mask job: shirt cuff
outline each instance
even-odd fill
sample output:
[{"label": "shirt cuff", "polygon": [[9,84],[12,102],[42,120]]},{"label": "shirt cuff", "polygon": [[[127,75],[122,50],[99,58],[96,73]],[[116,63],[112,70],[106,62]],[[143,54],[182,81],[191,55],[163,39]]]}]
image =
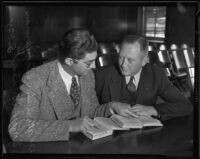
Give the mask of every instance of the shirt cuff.
[{"label": "shirt cuff", "polygon": [[152,117],[157,118],[155,119],[161,120],[161,116],[158,110],[156,110],[158,109],[154,107],[157,113],[157,115],[153,115]]},{"label": "shirt cuff", "polygon": [[151,116],[159,120],[161,120],[161,116],[157,111],[157,116],[153,115],[155,116]]},{"label": "shirt cuff", "polygon": [[114,113],[115,112],[111,109],[113,108],[109,108],[111,114],[113,115]]}]

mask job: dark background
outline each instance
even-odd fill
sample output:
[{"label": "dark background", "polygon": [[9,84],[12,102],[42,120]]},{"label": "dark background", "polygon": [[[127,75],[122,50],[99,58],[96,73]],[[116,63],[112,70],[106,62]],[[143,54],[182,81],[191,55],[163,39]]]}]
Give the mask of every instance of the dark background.
[{"label": "dark background", "polygon": [[[4,29],[3,44],[3,61],[6,65],[4,63],[3,74],[3,89],[8,89],[13,87],[12,74],[13,73],[12,66],[12,62],[6,60],[12,60],[13,56],[7,53],[8,41],[7,26],[12,16],[13,20],[13,25],[15,29],[16,44],[18,48],[24,48],[26,41],[26,27],[25,11],[28,10],[30,15],[30,21],[29,25],[30,39],[36,45],[31,50],[32,56],[40,57],[41,52],[51,47],[58,42],[66,31],[71,28],[83,27],[87,28],[93,32],[98,42],[108,42],[119,41],[122,36],[126,34],[142,34],[142,5],[116,5],[112,6],[106,5],[95,6],[87,5],[71,5],[69,4],[49,6],[43,4],[35,6],[23,6],[13,5],[11,10],[7,9],[9,5],[5,5],[3,9],[3,25]],[[195,45],[195,5],[183,4],[186,10],[184,13],[180,12],[175,2],[174,4],[166,5],[167,9],[166,26],[166,34],[165,43],[168,48],[173,43],[178,45],[185,43],[192,47],[196,46]]]},{"label": "dark background", "polygon": [[[95,35],[98,41],[110,41],[119,40],[122,35],[127,34],[141,34],[142,23],[141,22],[142,17],[141,6],[132,5],[130,6],[76,6],[14,6],[11,12],[8,11],[8,7],[4,7],[4,29],[9,21],[9,16],[13,16],[13,23],[16,29],[16,38],[18,46],[24,45],[25,39],[25,9],[29,10],[30,16],[30,25],[31,38],[33,41],[44,42],[59,41],[64,32],[71,28],[78,27],[85,27],[91,30]],[[166,43],[178,43],[176,44],[186,43],[190,45],[190,46],[194,46],[195,20],[195,5],[184,5],[186,12],[182,13],[178,10],[176,4],[167,6],[167,11],[166,38]],[[7,37],[4,33],[5,45],[6,47]]]},{"label": "dark background", "polygon": [[[30,14],[30,22],[29,26],[30,30],[30,37],[31,41],[37,44],[31,51],[34,57],[36,56],[59,41],[64,32],[71,28],[78,27],[85,27],[92,31],[99,42],[109,41],[110,42],[119,40],[125,34],[142,34],[142,5],[121,5],[107,6],[102,4],[98,6],[81,5],[77,4],[77,5],[66,4],[58,6],[46,5],[47,4],[27,5],[23,5],[4,3],[3,6],[3,46],[2,50],[3,66],[3,78],[2,82],[3,90],[9,89],[13,87],[13,67],[12,63],[13,53],[9,54],[7,53],[8,43],[8,38],[7,26],[12,16],[13,20],[13,25],[15,29],[16,44],[18,48],[23,48],[26,42],[26,29],[25,25],[26,21],[25,16],[25,10],[28,10]],[[177,3],[163,5],[167,7],[166,24],[166,34],[165,43],[168,48],[173,43],[178,45],[185,43],[192,47],[196,46],[195,54],[197,58],[195,58],[196,65],[198,68],[198,50],[200,50],[200,37],[197,31],[200,27],[200,17],[199,19],[200,10],[194,5],[186,3],[182,3],[186,10],[183,14],[177,7]],[[24,72],[26,71],[26,67],[22,65],[20,69]],[[11,12],[9,11],[8,6],[14,6]],[[197,86],[194,93],[198,94],[197,90]],[[200,98],[195,100],[199,103]],[[23,60],[22,64],[26,64]],[[197,77],[200,74],[196,74]],[[197,85],[198,81],[195,82]]]}]

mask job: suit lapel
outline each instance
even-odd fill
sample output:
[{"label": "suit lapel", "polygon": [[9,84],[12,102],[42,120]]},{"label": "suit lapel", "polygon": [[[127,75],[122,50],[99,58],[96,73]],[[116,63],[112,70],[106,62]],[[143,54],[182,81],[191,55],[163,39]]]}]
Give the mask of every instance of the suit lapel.
[{"label": "suit lapel", "polygon": [[109,85],[111,100],[112,101],[119,101],[120,99],[120,95],[121,85],[124,77],[121,75],[117,73],[119,72],[114,72],[114,73],[111,77],[111,79]]},{"label": "suit lapel", "polygon": [[[79,79],[80,84],[81,88],[81,94],[79,108],[81,112],[81,116],[87,115],[88,112],[85,111],[88,110],[87,107],[91,106],[87,103],[90,103],[90,99],[88,97],[89,93],[90,95],[89,88],[90,90],[89,86],[90,88],[88,81],[89,83],[87,76],[80,76]],[[86,103],[88,104],[83,104]]]},{"label": "suit lapel", "polygon": [[48,94],[50,102],[51,100],[52,105],[54,108],[56,115],[58,119],[65,119],[63,118],[69,117],[70,119],[70,114],[72,114],[73,108],[74,107],[70,97],[66,89],[66,87],[63,80],[62,79],[59,73],[57,62],[57,59],[53,66],[51,66],[50,70],[51,70],[49,78],[47,84],[49,87]]},{"label": "suit lapel", "polygon": [[147,66],[144,66],[141,73],[139,82],[138,86],[136,99],[136,103],[140,102],[140,100],[144,98],[147,91],[149,91],[149,76],[150,78],[148,68]]}]

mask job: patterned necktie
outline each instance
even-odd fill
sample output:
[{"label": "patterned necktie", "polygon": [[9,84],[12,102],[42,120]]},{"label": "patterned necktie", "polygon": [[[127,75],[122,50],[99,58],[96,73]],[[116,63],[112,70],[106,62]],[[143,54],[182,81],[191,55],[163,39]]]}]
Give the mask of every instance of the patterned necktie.
[{"label": "patterned necktie", "polygon": [[131,92],[136,92],[136,87],[134,83],[133,82],[134,76],[131,76],[130,80],[127,85],[127,89]]},{"label": "patterned necktie", "polygon": [[70,95],[73,102],[76,108],[77,105],[78,107],[80,96],[80,88],[77,82],[75,77],[72,77],[72,81],[70,91]]}]

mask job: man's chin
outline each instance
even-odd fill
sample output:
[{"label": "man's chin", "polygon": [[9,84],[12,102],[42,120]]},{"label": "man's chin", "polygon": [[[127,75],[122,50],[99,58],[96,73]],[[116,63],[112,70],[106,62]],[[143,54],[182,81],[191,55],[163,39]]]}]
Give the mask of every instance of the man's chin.
[{"label": "man's chin", "polygon": [[120,71],[123,76],[129,76],[130,73],[124,70],[120,67]]},{"label": "man's chin", "polygon": [[79,73],[79,76],[86,76],[88,73],[88,71],[83,72]]},{"label": "man's chin", "polygon": [[129,76],[130,74],[131,73],[127,72],[121,70],[121,74],[124,76]]}]

